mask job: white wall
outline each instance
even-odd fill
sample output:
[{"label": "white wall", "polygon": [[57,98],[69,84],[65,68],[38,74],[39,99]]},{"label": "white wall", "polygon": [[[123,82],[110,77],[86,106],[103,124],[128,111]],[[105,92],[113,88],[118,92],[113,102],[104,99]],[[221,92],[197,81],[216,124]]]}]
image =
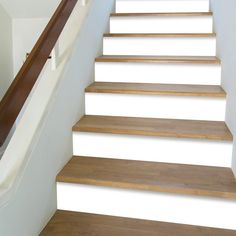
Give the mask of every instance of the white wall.
[{"label": "white wall", "polygon": [[49,20],[49,18],[34,18],[20,19],[16,18],[14,19],[13,20],[13,47],[14,69],[14,76],[15,76],[23,64],[25,60],[26,56],[26,53],[30,53],[30,52],[38,39],[40,35],[46,26]]},{"label": "white wall", "polygon": [[[56,71],[46,78],[38,85],[25,113],[21,120],[1,161],[1,165],[4,163],[13,162],[18,172],[19,170],[16,166],[20,165],[20,173],[17,173],[17,184],[13,184],[12,188],[14,191],[10,193],[11,197],[4,206],[0,207],[0,235],[9,236],[37,236],[39,233],[56,210],[56,184],[55,179],[57,174],[72,156],[72,127],[84,113],[84,89],[94,78],[94,60],[96,56],[100,54],[101,50],[103,33],[108,30],[108,22],[110,13],[114,7],[114,0],[106,0],[106,4],[101,4],[101,0],[93,0],[90,11],[82,27],[74,49],[69,62],[64,73],[60,78],[58,83],[54,75],[60,73],[62,62]],[[17,161],[11,160],[10,150],[21,148],[21,143],[28,139],[27,135],[36,119],[39,119],[37,134],[33,139],[32,143],[26,151],[25,159],[22,164],[18,163],[22,150],[17,157]],[[44,113],[43,118],[38,117],[41,115],[40,110],[47,94],[46,90],[53,84],[55,84],[53,96],[47,107],[44,107]],[[79,26],[79,22],[75,22],[74,32]],[[0,194],[4,192],[3,184],[0,188]],[[16,140],[19,145],[13,145]],[[31,116],[26,116],[31,112]],[[25,134],[26,138],[22,138]],[[13,176],[9,176],[7,180]]]},{"label": "white wall", "polygon": [[0,101],[5,92],[9,85],[11,80],[13,79],[13,68],[12,47],[12,21],[10,17],[2,6],[0,4],[0,33],[1,31],[0,38]]},{"label": "white wall", "polygon": [[[214,14],[214,27],[217,34],[217,55],[221,58],[222,62],[222,84],[227,93],[227,103],[226,122],[236,138],[236,0],[211,0],[211,8]],[[234,140],[233,166],[234,172],[236,176],[236,140]]]},{"label": "white wall", "polygon": [[12,18],[35,18],[50,17],[57,7],[61,1],[62,0],[49,0],[51,1],[45,0],[36,1],[28,0],[0,0],[0,5],[1,3]]}]

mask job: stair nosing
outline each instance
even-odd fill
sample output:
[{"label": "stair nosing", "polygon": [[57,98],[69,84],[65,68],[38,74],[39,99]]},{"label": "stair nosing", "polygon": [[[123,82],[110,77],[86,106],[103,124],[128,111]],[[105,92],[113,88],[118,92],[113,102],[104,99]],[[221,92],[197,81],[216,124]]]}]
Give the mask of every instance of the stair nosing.
[{"label": "stair nosing", "polygon": [[64,183],[77,184],[94,186],[101,187],[109,187],[116,188],[133,190],[148,191],[153,192],[164,193],[182,195],[187,195],[203,197],[209,197],[220,198],[236,200],[236,193],[226,192],[225,191],[223,195],[220,191],[211,191],[211,194],[210,192],[206,190],[202,190],[191,188],[183,190],[182,190],[178,188],[169,188],[171,187],[165,188],[166,187],[157,186],[153,187],[153,186],[148,187],[144,184],[132,183],[134,184],[128,183],[118,182],[112,181],[92,180],[88,178],[82,178],[76,179],[68,178],[68,179],[60,177],[57,177],[57,182]]},{"label": "stair nosing", "polygon": [[197,236],[201,235],[208,236],[231,236],[235,235],[236,231],[234,230],[224,229],[209,227],[198,226],[194,225],[165,222],[150,220],[137,219],[133,218],[112,216],[97,214],[80,212],[61,210],[57,210],[56,212],[47,225],[40,234],[40,236],[58,236],[60,233],[60,236],[65,235],[69,236],[72,235],[82,236],[107,235],[111,235],[111,228],[114,235],[121,235],[126,236],[131,234],[140,235],[152,236],[158,234],[155,232],[160,232],[162,236],[168,236],[172,235],[179,236],[188,235]]},{"label": "stair nosing", "polygon": [[[222,88],[221,86],[213,85],[200,85],[202,86],[196,85],[190,85],[168,84],[158,84],[132,83],[128,83],[106,82],[94,82],[94,83],[87,87],[85,90],[86,93],[94,93],[115,94],[130,94],[147,95],[180,96],[202,97],[211,97],[226,98],[226,93]],[[187,87],[199,87],[199,91],[188,91],[183,89],[175,90],[168,90],[168,87],[172,87],[170,86],[176,87],[180,87],[180,88],[184,86]],[[200,87],[204,88],[209,87],[209,88],[213,88],[213,87],[221,89],[221,91],[216,92],[204,91],[200,91]],[[96,87],[96,85],[100,85],[98,84],[105,85],[111,84],[115,86],[114,87],[102,88]],[[162,89],[158,90],[157,88],[154,88],[158,86],[167,86],[166,90]],[[145,89],[146,84],[150,88],[151,86],[155,87],[151,90],[152,89]],[[115,87],[118,83],[119,87],[120,88],[115,88]],[[127,88],[126,85],[131,85],[131,87]],[[139,88],[143,86],[143,90]],[[120,86],[124,85],[124,87],[123,88]],[[135,88],[135,85],[139,87]]]},{"label": "stair nosing", "polygon": [[[153,162],[115,159],[95,157],[73,156],[66,167],[58,174],[56,182],[88,185],[104,187],[120,188],[125,189],[147,191],[163,193],[183,195],[223,198],[228,199],[236,199],[236,188],[220,189],[220,185],[213,188],[208,188],[200,182],[196,184],[195,182],[191,183],[185,182],[182,180],[183,176],[178,177],[178,169],[181,169],[181,173],[186,169],[191,169],[191,172],[198,173],[204,175],[207,169],[212,176],[214,172],[219,171],[228,175],[231,171],[230,168],[222,167],[215,167],[191,165],[169,163]],[[117,169],[114,173],[106,172],[107,164],[101,164],[105,162],[109,163],[109,170],[113,164],[114,168],[119,162],[118,167],[121,163],[121,168],[123,165],[130,166],[134,165],[136,169],[142,167],[142,173],[143,169],[147,169],[143,173],[151,173],[155,170],[161,172],[160,168],[166,168],[167,172],[161,173],[165,176],[170,172],[177,171],[175,174],[178,181],[173,183],[165,177],[163,182],[163,176],[160,181],[152,176],[147,178],[146,174],[143,181],[132,181],[132,179],[124,170],[121,174],[118,169],[119,174],[123,175],[122,179],[116,174]],[[105,178],[97,176],[89,176],[89,172],[85,177],[83,172],[81,177],[79,171],[77,175],[71,176],[66,175],[66,172],[69,172],[69,167],[74,160],[74,162],[84,160],[89,161],[96,161],[95,169],[93,171],[104,171]],[[140,178],[138,170],[136,178]],[[233,180],[233,171],[230,176]],[[83,169],[83,161],[81,165]],[[140,167],[136,167],[138,163]],[[99,166],[103,166],[101,170]],[[210,181],[209,177],[206,181]],[[91,165],[90,168],[94,168]],[[133,171],[132,167],[130,171]],[[98,164],[99,161],[101,165]],[[236,185],[236,180],[234,184]],[[230,179],[229,182],[231,184]]]},{"label": "stair nosing", "polygon": [[[99,133],[127,135],[150,136],[166,138],[194,139],[199,140],[206,140],[232,142],[233,140],[233,136],[227,126],[225,122],[221,121],[206,121],[178,119],[148,118],[131,117],[113,116],[104,116],[90,115],[86,115],[75,125],[74,125],[72,130],[75,132],[82,132]],[[205,133],[207,128],[202,125],[209,126],[216,126],[219,128],[220,123],[222,126],[220,127],[224,129],[223,133],[217,134],[213,133]],[[186,127],[190,125],[194,127],[194,131],[188,132],[181,127],[181,132],[173,128],[174,126],[179,128],[181,123],[186,128],[190,130],[193,128]],[[98,123],[106,121],[106,126],[104,125],[100,126],[95,124],[85,125],[83,124],[90,121],[95,119]],[[204,132],[198,133],[202,127],[204,127]],[[138,129],[136,124],[135,126],[135,122],[138,122]],[[169,128],[168,128],[169,124],[172,128]],[[139,124],[144,124],[143,127]],[[211,132],[213,127],[210,127]],[[166,127],[163,129],[165,123]],[[157,128],[159,125],[159,131]]]},{"label": "stair nosing", "polygon": [[105,35],[104,33],[104,38],[214,38],[216,37],[216,33],[106,33]]},{"label": "stair nosing", "polygon": [[95,62],[99,62],[126,63],[147,63],[176,64],[210,64],[219,65],[221,64],[221,60],[219,58],[215,57],[184,57],[180,56],[178,57],[174,56],[174,57],[169,56],[163,57],[165,56],[155,56],[157,57],[151,56],[104,56],[100,56],[95,59]]},{"label": "stair nosing", "polygon": [[142,16],[146,17],[164,16],[174,16],[172,17],[179,16],[213,16],[213,13],[211,12],[162,12],[156,13],[113,13],[109,16],[112,17],[138,17]]}]

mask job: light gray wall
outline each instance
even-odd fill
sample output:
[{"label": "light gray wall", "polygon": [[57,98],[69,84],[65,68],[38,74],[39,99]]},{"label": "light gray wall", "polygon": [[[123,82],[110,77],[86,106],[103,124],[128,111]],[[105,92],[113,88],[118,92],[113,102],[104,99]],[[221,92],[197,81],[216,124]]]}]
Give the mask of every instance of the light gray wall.
[{"label": "light gray wall", "polygon": [[94,80],[94,60],[101,52],[103,33],[107,31],[110,13],[114,7],[114,0],[106,0],[106,4],[101,4],[101,0],[94,0],[92,7],[83,25],[72,56],[56,94],[42,126],[41,134],[36,145],[32,147],[28,163],[25,167],[24,173],[17,190],[12,197],[6,206],[0,208],[0,236],[37,236],[49,219],[54,213],[56,209],[56,175],[64,166],[72,156],[72,127],[80,118],[84,113],[84,89]]},{"label": "light gray wall", "polygon": [[22,66],[26,58],[26,53],[30,53],[33,47],[37,41],[39,37],[45,28],[49,20],[49,18],[16,18],[12,20],[13,34],[13,50],[14,72],[14,76],[17,76],[16,75]]},{"label": "light gray wall", "polygon": [[[211,0],[211,9],[214,14],[214,27],[217,34],[217,55],[221,58],[222,62],[222,87],[226,90],[227,94],[227,101],[226,122],[236,138],[236,0]],[[233,169],[236,176],[236,140],[234,141],[233,164]]]},{"label": "light gray wall", "polygon": [[13,78],[13,65],[12,38],[12,21],[10,17],[2,6],[0,4],[0,33],[1,31],[0,38],[0,99],[1,99]]}]

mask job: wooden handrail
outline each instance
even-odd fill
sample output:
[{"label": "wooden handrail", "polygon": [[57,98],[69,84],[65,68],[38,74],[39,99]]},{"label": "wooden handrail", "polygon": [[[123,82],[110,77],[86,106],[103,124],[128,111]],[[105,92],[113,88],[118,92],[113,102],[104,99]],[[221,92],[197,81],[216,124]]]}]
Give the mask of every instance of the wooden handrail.
[{"label": "wooden handrail", "polygon": [[42,70],[63,29],[69,18],[78,0],[62,0],[60,4],[43,32],[32,50],[26,61],[20,70],[3,98],[0,103],[0,146],[3,145],[15,122],[27,99]]}]

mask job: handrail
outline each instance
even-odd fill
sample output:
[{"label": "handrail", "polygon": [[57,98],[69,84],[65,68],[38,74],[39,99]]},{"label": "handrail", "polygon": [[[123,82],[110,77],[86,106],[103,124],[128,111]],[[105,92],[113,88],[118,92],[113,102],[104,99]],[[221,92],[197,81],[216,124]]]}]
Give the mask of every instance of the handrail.
[{"label": "handrail", "polygon": [[48,58],[56,43],[76,4],[78,0],[62,0],[60,4],[43,32],[38,40],[24,64],[20,70],[3,98],[0,103],[0,147],[3,145],[13,126],[24,105],[32,90],[43,68],[46,63]]}]

